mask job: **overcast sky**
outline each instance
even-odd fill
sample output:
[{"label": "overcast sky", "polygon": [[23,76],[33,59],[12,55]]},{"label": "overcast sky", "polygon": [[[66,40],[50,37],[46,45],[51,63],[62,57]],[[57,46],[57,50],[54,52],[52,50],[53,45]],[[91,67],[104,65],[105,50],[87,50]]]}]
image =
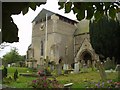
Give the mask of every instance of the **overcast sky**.
[{"label": "overcast sky", "polygon": [[33,19],[37,16],[40,11],[44,8],[46,9],[62,15],[72,19],[76,19],[75,15],[71,12],[72,13],[66,14],[65,15],[64,10],[58,10],[59,7],[57,1],[59,0],[52,0],[52,3],[51,0],[47,0],[47,3],[44,5],[42,5],[39,7],[34,11],[30,9],[29,8],[29,12],[25,15],[23,17],[22,13],[18,15],[12,15],[12,17],[14,21],[17,25],[19,30],[18,37],[19,35],[19,42],[17,43],[10,44],[10,46],[8,46],[2,50],[0,50],[0,57],[1,57],[5,54],[10,51],[11,47],[15,47],[17,48],[20,55],[26,55],[26,50],[27,52],[28,47],[31,43],[32,27],[32,23],[31,23]]}]

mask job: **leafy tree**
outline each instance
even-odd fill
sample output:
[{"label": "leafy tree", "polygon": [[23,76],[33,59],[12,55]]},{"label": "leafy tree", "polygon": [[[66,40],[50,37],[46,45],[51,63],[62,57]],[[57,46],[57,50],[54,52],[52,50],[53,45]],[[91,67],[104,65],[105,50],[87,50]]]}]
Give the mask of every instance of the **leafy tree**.
[{"label": "leafy tree", "polygon": [[90,37],[91,43],[97,54],[101,54],[105,56],[106,59],[106,57],[110,57],[112,58],[113,56],[117,59],[116,62],[120,63],[119,58],[120,60],[119,52],[120,54],[120,35],[119,37],[120,33],[120,25],[119,21],[116,20],[115,22],[114,20],[109,18],[108,16],[106,16],[102,17],[96,24],[95,20],[91,21],[90,24]]},{"label": "leafy tree", "polygon": [[[87,11],[87,15],[86,19],[90,19],[94,16],[96,20],[99,20],[104,14],[104,13],[109,15],[111,18],[115,18],[117,12],[118,13],[120,10],[120,8],[117,6],[120,5],[120,2],[91,2],[87,3],[83,2],[67,2],[67,0],[64,1],[66,2],[59,2],[60,8],[58,9],[63,9],[63,8],[65,9],[65,13],[70,13],[68,12],[73,11],[76,16],[78,20],[81,20],[85,18],[85,11]],[[8,42],[12,43],[13,42],[17,42],[19,41],[18,34],[18,30],[17,25],[16,25],[11,17],[11,15],[18,14],[22,13],[21,12],[21,10],[24,16],[28,11],[29,7],[33,10],[36,10],[36,7],[42,5],[40,4],[44,4],[47,2],[13,2],[7,3],[9,2],[3,2],[2,5],[2,42]]]},{"label": "leafy tree", "polygon": [[15,48],[13,49],[11,49],[11,51],[5,55],[3,56],[2,61],[3,59],[3,64],[7,65],[8,64],[14,63],[18,61],[23,61],[24,59],[24,57],[18,54],[17,49]]},{"label": "leafy tree", "polygon": [[20,14],[22,12],[24,16],[28,11],[29,10],[29,6],[32,10],[36,10],[36,7],[42,5],[40,4],[44,4],[47,2],[3,2],[2,5],[2,42],[7,42],[11,43],[13,42],[17,42],[19,41],[18,34],[18,30],[17,26],[14,22],[11,16],[11,15]]},{"label": "leafy tree", "polygon": [[[85,18],[88,19],[89,20],[94,17],[97,22],[102,16],[103,18],[104,14],[108,15],[109,16],[113,19],[116,17],[116,13],[120,12],[120,6],[119,8],[120,3],[119,1],[117,2],[71,2],[74,0],[70,0],[68,3],[67,0],[64,1],[66,2],[61,2],[57,3],[61,6],[60,7],[59,9],[65,9],[65,13],[70,13],[68,12],[73,11],[76,16],[78,20],[81,20]],[[87,12],[87,16],[85,17],[85,12]],[[58,0],[60,1],[62,0]]]}]

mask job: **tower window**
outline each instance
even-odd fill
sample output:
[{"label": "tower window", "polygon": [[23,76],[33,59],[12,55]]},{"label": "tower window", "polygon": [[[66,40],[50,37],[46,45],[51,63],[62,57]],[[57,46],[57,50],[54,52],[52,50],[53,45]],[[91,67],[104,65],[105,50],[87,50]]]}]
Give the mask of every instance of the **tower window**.
[{"label": "tower window", "polygon": [[43,41],[41,41],[41,56],[43,56],[43,50],[44,52],[43,47]]}]

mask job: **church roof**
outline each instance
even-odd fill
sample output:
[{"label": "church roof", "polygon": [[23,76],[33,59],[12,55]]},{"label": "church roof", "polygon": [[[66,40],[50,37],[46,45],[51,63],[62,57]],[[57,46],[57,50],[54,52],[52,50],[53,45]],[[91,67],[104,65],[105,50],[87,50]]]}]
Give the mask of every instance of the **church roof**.
[{"label": "church roof", "polygon": [[84,20],[80,21],[77,25],[77,28],[75,32],[74,31],[74,35],[77,35],[85,33],[89,33],[89,20],[82,19]]},{"label": "church roof", "polygon": [[73,20],[64,16],[61,15],[57,13],[55,13],[51,11],[47,10],[43,8],[40,12],[34,19],[32,22],[42,19],[44,19],[46,17],[46,13],[48,17],[53,15],[54,14],[61,17],[68,19],[74,22],[74,23],[78,23],[78,21],[77,20]]},{"label": "church roof", "polygon": [[40,12],[34,19],[32,22],[36,21],[40,19],[42,19],[46,17],[46,12],[48,17],[56,13],[50,11],[43,8]]}]

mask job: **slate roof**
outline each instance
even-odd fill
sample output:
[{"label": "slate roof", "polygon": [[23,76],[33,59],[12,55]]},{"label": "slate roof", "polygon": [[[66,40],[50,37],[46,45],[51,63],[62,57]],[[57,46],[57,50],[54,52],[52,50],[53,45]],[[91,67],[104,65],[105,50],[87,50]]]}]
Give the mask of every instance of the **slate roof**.
[{"label": "slate roof", "polygon": [[53,15],[54,14],[58,16],[60,16],[64,18],[68,19],[74,22],[74,23],[78,23],[78,21],[77,20],[73,20],[64,16],[60,15],[61,14],[55,13],[53,12],[43,8],[40,12],[35,18],[32,22],[42,19],[46,17],[46,12],[48,17]]}]

